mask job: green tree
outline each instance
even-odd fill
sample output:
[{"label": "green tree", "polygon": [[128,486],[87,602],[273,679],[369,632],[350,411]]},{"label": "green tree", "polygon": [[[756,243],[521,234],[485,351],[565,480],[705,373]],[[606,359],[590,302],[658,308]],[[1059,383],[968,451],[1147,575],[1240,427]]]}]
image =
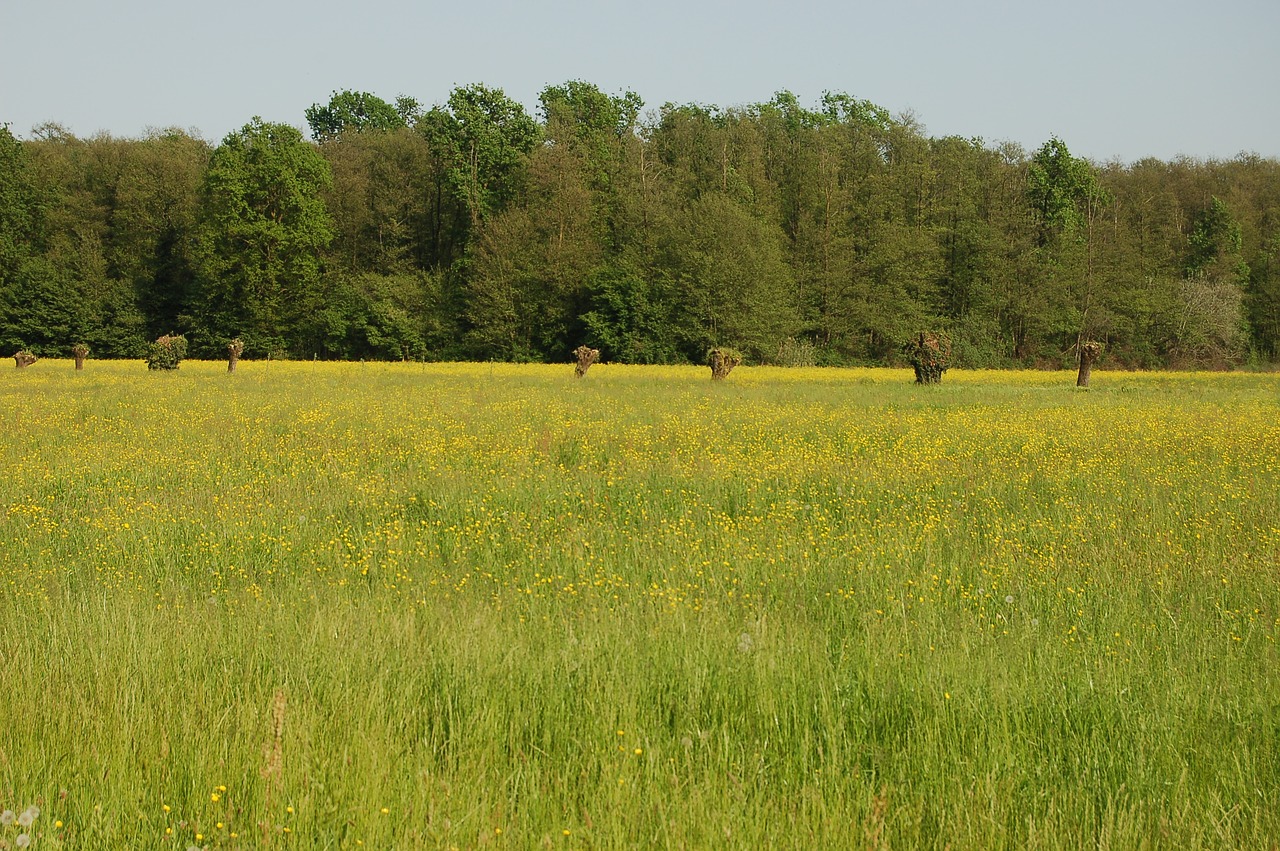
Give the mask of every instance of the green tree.
[{"label": "green tree", "polygon": [[323,142],[336,138],[346,132],[385,131],[406,127],[419,113],[417,103],[412,98],[400,97],[394,106],[374,94],[344,90],[340,92],[334,91],[328,105],[314,104],[304,112],[314,140]]},{"label": "green tree", "polygon": [[1250,287],[1246,304],[1250,326],[1255,346],[1263,356],[1274,361],[1280,354],[1280,232],[1258,250],[1251,271],[1249,281]]},{"label": "green tree", "polygon": [[1199,212],[1187,240],[1188,248],[1175,331],[1174,350],[1179,357],[1199,364],[1226,365],[1239,356],[1245,341],[1245,294],[1249,281],[1249,268],[1241,256],[1242,239],[1240,226],[1225,203],[1214,195],[1207,207]]},{"label": "green tree", "polygon": [[319,194],[332,180],[328,164],[294,127],[255,120],[228,136],[214,152],[202,184],[198,237],[200,313],[193,344],[201,353],[221,355],[226,340],[240,336],[249,352],[281,352],[305,348],[296,331],[318,304],[322,252],[332,238],[331,221]]},{"label": "green tree", "polygon": [[600,349],[605,360],[649,364],[678,362],[682,360],[676,335],[671,282],[666,277],[647,274],[631,260],[621,258],[592,270],[586,281],[586,291],[591,309],[582,316],[588,343]]},{"label": "green tree", "polygon": [[712,192],[697,200],[681,218],[668,260],[676,298],[672,312],[682,352],[690,362],[700,362],[709,348],[732,345],[757,363],[775,356],[781,343],[797,331],[797,317],[790,294],[795,282],[783,256],[781,231],[751,215],[748,209],[724,194]]},{"label": "green tree", "polygon": [[30,173],[27,154],[21,142],[12,135],[7,125],[0,125],[0,287],[14,273],[36,240],[39,217],[40,196]]},{"label": "green tree", "polygon": [[476,84],[454,89],[445,106],[437,106],[425,113],[418,125],[446,163],[446,173],[454,194],[464,204],[474,231],[485,218],[506,208],[521,192],[528,156],[541,135],[538,126],[519,103],[506,96],[503,90]]},{"label": "green tree", "polygon": [[1094,168],[1086,159],[1073,157],[1063,141],[1054,137],[1037,150],[1028,167],[1028,196],[1038,225],[1037,242],[1040,252],[1040,270],[1048,299],[1047,314],[1042,320],[1051,333],[1057,332],[1062,343],[1078,345],[1084,338],[1098,335],[1097,318],[1093,313],[1099,286],[1095,261],[1095,232],[1101,211],[1113,202],[1108,192],[1098,183]]},{"label": "green tree", "polygon": [[437,266],[432,250],[432,177],[435,164],[429,144],[422,135],[408,129],[378,133],[349,134],[324,144],[320,151],[330,165],[334,181],[321,195],[332,217],[336,235],[327,258],[329,268],[355,273],[372,272],[389,274]]},{"label": "green tree", "polygon": [[1248,283],[1249,270],[1241,255],[1242,243],[1241,228],[1224,201],[1214,195],[1208,207],[1198,213],[1188,239],[1188,252],[1184,270],[1189,277],[1210,276],[1227,278],[1242,286]]},{"label": "green tree", "polygon": [[31,263],[32,246],[37,242],[40,198],[29,169],[27,153],[21,142],[13,136],[6,125],[0,125],[0,352],[6,355],[36,344],[42,333],[39,320],[23,314],[29,311],[30,305],[42,295],[31,291]]},{"label": "green tree", "polygon": [[587,174],[590,169],[584,153],[565,146],[541,146],[530,159],[528,188],[522,203],[492,217],[483,226],[473,256],[472,278],[467,282],[467,317],[472,327],[468,335],[474,355],[519,360],[560,359],[580,343],[580,317],[585,299],[584,286],[588,273],[602,261],[605,246],[592,220],[592,195]]},{"label": "green tree", "polygon": [[129,261],[126,253],[114,250],[128,228],[114,217],[127,190],[121,175],[133,143],[103,134],[88,140],[78,139],[57,125],[43,125],[27,145],[33,181],[40,187],[39,240],[31,246],[24,289],[41,296],[19,306],[12,316],[24,316],[33,346],[43,354],[66,354],[74,341],[86,342],[100,356],[137,356],[145,345],[145,328],[133,280],[121,266]]},{"label": "green tree", "polygon": [[636,93],[628,91],[618,96],[607,95],[594,85],[578,80],[572,80],[558,86],[546,86],[540,95],[546,138],[554,144],[571,146],[582,153],[592,188],[603,191],[609,187],[617,158],[621,155],[621,142],[634,131],[643,101]]}]

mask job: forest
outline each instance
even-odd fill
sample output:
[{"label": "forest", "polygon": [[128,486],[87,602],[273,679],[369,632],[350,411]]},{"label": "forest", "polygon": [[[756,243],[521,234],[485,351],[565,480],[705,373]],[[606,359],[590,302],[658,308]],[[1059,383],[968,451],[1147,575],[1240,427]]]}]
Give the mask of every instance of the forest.
[{"label": "forest", "polygon": [[1113,367],[1224,368],[1273,364],[1280,353],[1280,161],[1244,153],[1228,161],[1190,159],[1091,163],[1054,137],[1032,152],[1016,144],[929,135],[917,120],[844,93],[827,93],[811,108],[786,91],[763,103],[730,107],[668,103],[650,110],[635,92],[613,94],[576,80],[543,89],[536,116],[495,87],[460,85],[442,105],[344,90],[302,112],[308,131],[255,118],[216,145],[178,129],[152,130],[140,138],[77,137],[56,124],[41,125],[24,140],[0,126],[0,351],[65,357],[77,343],[102,358],[135,358],[160,334],[184,334],[194,357],[224,357],[229,340],[240,338],[247,358],[565,361],[580,343],[601,349],[603,361],[702,364],[711,346],[735,346],[749,362],[789,365],[901,364],[904,342],[923,329],[949,333],[959,367],[1067,366],[1084,339],[1102,341]]}]

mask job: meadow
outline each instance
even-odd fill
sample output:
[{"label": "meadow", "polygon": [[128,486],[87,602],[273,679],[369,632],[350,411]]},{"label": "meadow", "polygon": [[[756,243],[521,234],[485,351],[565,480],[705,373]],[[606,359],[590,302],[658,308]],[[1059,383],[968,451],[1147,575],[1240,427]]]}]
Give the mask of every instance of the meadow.
[{"label": "meadow", "polygon": [[909,370],[740,368],[716,385],[705,368],[597,365],[579,382],[568,365],[241,363],[184,362],[178,373],[149,373],[139,362],[46,361],[0,374],[0,810],[0,848],[263,848],[1276,848],[1280,825],[1280,375],[1094,372],[1092,390],[1077,391],[1068,372],[949,372],[940,387],[913,387]]}]

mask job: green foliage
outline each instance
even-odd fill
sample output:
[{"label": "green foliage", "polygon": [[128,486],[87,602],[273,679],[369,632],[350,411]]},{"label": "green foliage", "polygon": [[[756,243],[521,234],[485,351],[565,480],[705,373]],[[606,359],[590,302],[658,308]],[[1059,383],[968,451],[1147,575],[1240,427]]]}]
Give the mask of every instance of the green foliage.
[{"label": "green foliage", "polygon": [[889,129],[893,122],[888,110],[868,100],[856,98],[846,93],[825,91],[821,100],[822,112],[828,121],[847,124],[859,124],[885,131]]},{"label": "green foliage", "polygon": [[345,90],[341,92],[334,91],[328,105],[314,104],[304,112],[313,138],[321,142],[331,140],[347,132],[385,131],[406,127],[418,112],[418,103],[411,98],[399,97],[394,105],[370,93]]},{"label": "green foliage", "polygon": [[295,128],[255,119],[239,131],[228,135],[214,152],[200,189],[201,206],[197,228],[198,288],[202,325],[196,338],[196,348],[203,356],[222,357],[220,340],[242,335],[251,354],[300,351],[299,330],[313,312],[321,276],[321,253],[333,238],[331,219],[319,194],[332,181],[329,165]]},{"label": "green foliage", "polygon": [[643,101],[636,93],[628,91],[618,96],[607,95],[594,85],[580,80],[571,80],[561,85],[545,87],[539,96],[544,122],[547,126],[563,123],[577,139],[586,140],[608,134],[619,136],[629,132],[634,128]]},{"label": "green foliage", "polygon": [[521,189],[527,157],[540,137],[540,129],[519,103],[510,98],[500,89],[475,84],[454,89],[445,106],[438,106],[424,113],[419,125],[446,164],[448,178],[452,191],[468,211],[474,227],[490,215],[503,209],[515,199]]},{"label": "green foliage", "polygon": [[390,132],[350,134],[326,143],[320,149],[332,172],[332,183],[320,192],[336,235],[325,254],[326,267],[348,273],[398,274],[447,263],[448,246],[435,246],[452,208],[438,209],[434,183],[439,166],[424,135],[407,129]]},{"label": "green foliage", "polygon": [[1054,137],[1038,149],[1027,169],[1029,200],[1040,224],[1042,245],[1055,234],[1073,235],[1082,229],[1086,220],[1085,205],[1092,203],[1107,203],[1107,193],[1098,183],[1092,167],[1087,160],[1072,156],[1064,142]]},{"label": "green foliage", "polygon": [[41,236],[40,227],[42,194],[33,180],[27,150],[10,132],[7,125],[0,125],[0,349],[11,351],[32,346],[45,353],[60,330],[64,331],[71,323],[72,306],[60,303],[59,289],[54,280],[56,272],[38,256],[32,257],[33,249]]},{"label": "green foliage", "polygon": [[788,359],[787,339],[812,341],[812,360],[825,364],[892,364],[919,328],[949,328],[957,366],[1068,365],[1080,340],[1105,338],[1112,362],[1129,366],[1218,365],[1272,358],[1280,351],[1279,162],[1244,156],[1228,162],[1158,161],[1093,166],[1055,137],[1035,151],[955,137],[931,139],[914,120],[844,93],[826,92],[815,106],[786,91],[745,107],[669,103],[647,117],[635,92],[610,95],[585,80],[544,87],[537,122],[498,88],[465,85],[426,113],[410,96],[392,102],[348,89],[306,111],[317,146],[294,129],[255,120],[217,147],[170,128],[136,140],[76,137],[55,124],[41,126],[26,143],[0,130],[0,344],[60,356],[79,338],[102,357],[140,357],[151,339],[171,329],[185,333],[197,355],[221,358],[226,339],[241,334],[251,355],[391,359],[408,356],[557,361],[585,339],[615,362],[700,362],[707,347],[730,342],[759,363]]},{"label": "green foliage", "polygon": [[1269,242],[1260,248],[1251,266],[1246,303],[1248,314],[1248,323],[1252,333],[1254,345],[1264,358],[1274,361],[1280,354],[1280,231]]},{"label": "green foliage", "polygon": [[626,137],[633,134],[643,101],[633,91],[617,96],[606,95],[595,85],[572,79],[561,86],[547,86],[540,95],[546,138],[552,144],[569,146],[581,154],[584,176],[593,188],[602,191],[609,189]]},{"label": "green foliage", "polygon": [[786,338],[795,334],[797,322],[794,306],[789,297],[794,282],[783,257],[779,231],[751,215],[747,207],[720,193],[709,193],[695,202],[682,221],[682,232],[674,236],[671,254],[668,259],[675,284],[675,325],[682,348],[693,361],[695,354],[731,341],[756,362],[766,360]]},{"label": "green foliage", "polygon": [[187,352],[187,339],[181,335],[164,335],[148,346],[145,358],[149,370],[178,370],[181,362],[185,357]]},{"label": "green foliage", "polygon": [[1188,239],[1188,254],[1186,264],[1187,276],[1202,276],[1208,274],[1226,275],[1242,286],[1247,286],[1250,271],[1240,255],[1242,244],[1241,228],[1232,215],[1224,201],[1214,195],[1209,206],[1198,214]]},{"label": "green foliage", "polygon": [[603,351],[605,360],[646,364],[674,363],[686,360],[679,352],[670,305],[670,283],[647,275],[631,263],[621,261],[593,269],[586,281],[587,302],[590,308],[582,317],[589,342]]},{"label": "green foliage", "polygon": [[0,287],[5,286],[7,280],[21,264],[37,234],[40,200],[40,195],[31,178],[27,154],[22,145],[10,132],[7,125],[0,125]]},{"label": "green foliage", "polygon": [[66,273],[45,256],[27,258],[0,290],[0,344],[6,348],[15,347],[28,348],[42,356],[56,356],[65,354],[69,339],[86,337],[92,326],[92,319],[83,300]]},{"label": "green foliage", "polygon": [[919,384],[936,384],[941,382],[942,375],[952,366],[952,342],[949,334],[936,332],[920,332],[906,347],[907,358],[915,373],[915,381]]},{"label": "green foliage", "polygon": [[393,360],[439,358],[447,343],[446,318],[443,314],[438,279],[426,273],[405,273],[390,275],[365,273],[353,276],[333,276],[326,283],[325,305],[309,322],[311,347],[314,354],[325,358]]}]

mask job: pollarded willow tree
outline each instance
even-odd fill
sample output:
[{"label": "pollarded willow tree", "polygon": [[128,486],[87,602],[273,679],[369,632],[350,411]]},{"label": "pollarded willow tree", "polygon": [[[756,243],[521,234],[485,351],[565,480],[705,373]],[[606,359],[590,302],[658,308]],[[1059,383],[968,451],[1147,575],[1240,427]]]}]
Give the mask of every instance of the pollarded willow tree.
[{"label": "pollarded willow tree", "polygon": [[331,181],[329,165],[296,128],[255,120],[228,136],[214,152],[201,187],[201,209],[197,228],[199,296],[204,324],[193,342],[199,353],[215,357],[223,354],[227,340],[242,337],[247,352],[302,351],[302,335],[312,313],[321,273],[320,254],[333,237],[330,219],[319,193]]}]

